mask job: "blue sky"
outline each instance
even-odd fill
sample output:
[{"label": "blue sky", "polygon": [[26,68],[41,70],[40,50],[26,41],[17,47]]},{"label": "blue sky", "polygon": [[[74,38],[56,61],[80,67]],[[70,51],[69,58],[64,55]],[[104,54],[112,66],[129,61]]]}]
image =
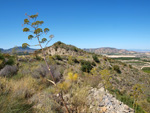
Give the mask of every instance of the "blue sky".
[{"label": "blue sky", "polygon": [[54,34],[55,38],[51,41],[50,45],[57,41],[61,41],[67,44],[71,44],[76,46],[80,48],[88,48],[109,47],[113,47],[123,49],[150,49],[150,0],[0,0],[0,48],[5,48],[5,49],[13,47],[22,45],[22,43],[26,42],[30,44],[35,44],[37,41],[34,39],[29,41],[27,38],[29,34],[22,32],[23,26],[22,28],[23,20],[26,18],[25,13],[28,13],[29,15],[39,13],[38,19],[44,21],[43,27],[47,27],[50,28],[50,34]]}]

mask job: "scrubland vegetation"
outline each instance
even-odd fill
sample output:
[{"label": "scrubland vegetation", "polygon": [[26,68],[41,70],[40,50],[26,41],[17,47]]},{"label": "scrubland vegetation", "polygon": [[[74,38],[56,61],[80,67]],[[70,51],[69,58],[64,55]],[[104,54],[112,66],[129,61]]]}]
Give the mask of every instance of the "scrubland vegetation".
[{"label": "scrubland vegetation", "polygon": [[[53,86],[53,84],[47,80],[51,78],[42,57],[37,59],[37,56],[25,56],[19,57],[20,61],[13,59],[13,66],[19,63],[18,70],[14,75],[8,76],[1,76],[0,79],[0,112],[7,112],[11,113],[22,112],[30,112],[28,113],[35,112],[64,112],[66,111],[63,103],[58,95],[61,91],[64,97],[64,101],[68,107],[69,111],[72,112],[85,110],[88,112],[87,102],[86,98],[88,94],[88,88],[93,87],[97,87],[101,83],[103,83],[104,87],[117,98],[129,106],[133,108],[136,103],[136,113],[149,112],[149,86],[150,78],[149,80],[150,75],[144,73],[134,68],[109,58],[96,55],[96,56],[99,61],[98,64],[94,59],[92,54],[87,53],[83,56],[65,56],[67,55],[61,56],[58,55],[54,56],[48,56],[46,57],[56,81],[57,86]],[[137,99],[133,96],[135,95],[133,88],[137,83],[140,84],[142,92]],[[7,65],[3,65],[1,69],[5,67]],[[1,54],[5,60],[4,54]]]},{"label": "scrubland vegetation", "polygon": [[[148,113],[150,110],[150,92],[149,88],[150,84],[150,75],[139,70],[125,63],[99,55],[88,53],[73,46],[65,44],[61,42],[56,42],[53,46],[41,49],[30,55],[17,56],[17,55],[0,54],[0,113],[62,113],[66,112],[71,113],[78,113],[83,112],[88,113],[90,108],[88,104],[87,97],[89,93],[89,88],[97,88],[100,84],[107,90],[114,95],[118,99],[129,106],[135,110],[135,113]],[[64,49],[67,51],[62,55],[58,54],[52,55],[44,51],[49,51],[50,48],[52,48],[56,51]],[[35,29],[34,34],[37,38],[42,31],[43,33],[42,29]],[[35,21],[32,26],[34,26],[43,24],[43,21]],[[40,41],[39,39],[39,44],[43,43],[48,40],[44,38]],[[31,29],[28,28],[24,28],[23,31],[27,32]],[[25,19],[25,24],[29,23],[29,19]],[[50,31],[49,29],[45,27],[44,32]],[[34,18],[38,15],[31,15],[30,18]],[[30,45],[24,42],[23,47]],[[33,39],[33,35],[29,35],[29,39]],[[72,52],[73,54],[69,54]]]},{"label": "scrubland vegetation", "polygon": [[150,67],[144,67],[142,70],[147,73],[150,73]]}]

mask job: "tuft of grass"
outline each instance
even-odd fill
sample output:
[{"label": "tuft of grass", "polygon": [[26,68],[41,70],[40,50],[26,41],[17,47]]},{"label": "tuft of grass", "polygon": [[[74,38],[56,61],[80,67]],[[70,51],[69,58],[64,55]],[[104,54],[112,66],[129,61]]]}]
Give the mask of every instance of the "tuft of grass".
[{"label": "tuft of grass", "polygon": [[9,95],[10,96],[2,95],[4,96],[0,96],[0,112],[3,113],[33,113],[33,107],[32,109],[33,105],[33,104],[26,102],[28,101],[23,99],[19,99],[13,98],[13,97]]},{"label": "tuft of grass", "polygon": [[13,85],[12,90],[13,96],[19,99],[25,99],[29,98],[38,90],[38,86],[37,85],[36,80],[29,76],[30,77],[26,77],[21,79],[17,81],[11,81],[10,84],[12,87]]},{"label": "tuft of grass", "polygon": [[29,98],[33,93],[33,89],[35,89],[35,86],[32,84],[36,84],[30,79],[32,78],[25,78],[17,81],[12,79],[4,78],[0,78],[0,113],[33,113],[33,109],[32,108],[33,104],[28,102],[27,98]]}]

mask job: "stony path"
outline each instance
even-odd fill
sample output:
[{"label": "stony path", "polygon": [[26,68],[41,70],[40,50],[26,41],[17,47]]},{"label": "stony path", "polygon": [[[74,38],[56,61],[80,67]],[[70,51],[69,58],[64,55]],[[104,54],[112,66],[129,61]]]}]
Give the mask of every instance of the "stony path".
[{"label": "stony path", "polygon": [[90,112],[93,113],[134,113],[134,110],[129,107],[116,99],[114,96],[105,91],[103,87],[102,87],[98,89],[96,88],[91,88],[90,92],[89,90],[88,102],[89,100]]}]

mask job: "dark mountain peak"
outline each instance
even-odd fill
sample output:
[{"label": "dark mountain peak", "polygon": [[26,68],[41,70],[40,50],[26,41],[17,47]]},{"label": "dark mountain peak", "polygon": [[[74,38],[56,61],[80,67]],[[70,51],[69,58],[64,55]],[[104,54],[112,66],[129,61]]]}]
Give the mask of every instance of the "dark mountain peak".
[{"label": "dark mountain peak", "polygon": [[0,48],[1,52],[6,53],[11,53],[14,48],[15,48],[16,52],[26,52],[31,53],[35,51],[37,49],[28,48],[30,47],[24,48],[21,47],[23,46],[18,46],[8,49],[4,49]]}]

